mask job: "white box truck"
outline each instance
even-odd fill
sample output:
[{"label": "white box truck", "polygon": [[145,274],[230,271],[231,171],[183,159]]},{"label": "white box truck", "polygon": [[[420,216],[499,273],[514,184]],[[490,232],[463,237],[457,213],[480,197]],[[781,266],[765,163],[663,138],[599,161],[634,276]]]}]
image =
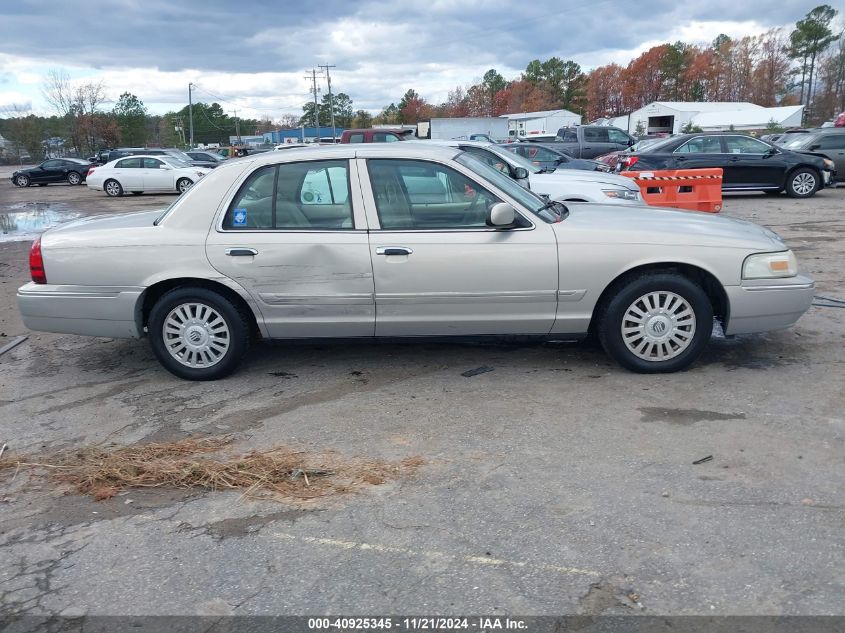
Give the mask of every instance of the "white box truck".
[{"label": "white box truck", "polygon": [[419,122],[417,130],[417,137],[424,138],[447,140],[453,139],[464,140],[487,140],[495,142],[500,142],[508,140],[508,119],[496,117],[461,117],[459,118],[434,118],[426,122]]}]

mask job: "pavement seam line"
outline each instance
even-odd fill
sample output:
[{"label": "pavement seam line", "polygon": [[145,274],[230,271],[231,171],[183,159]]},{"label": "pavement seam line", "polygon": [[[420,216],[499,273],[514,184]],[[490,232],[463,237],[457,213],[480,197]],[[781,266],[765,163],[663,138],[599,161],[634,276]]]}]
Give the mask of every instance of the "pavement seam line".
[{"label": "pavement seam line", "polygon": [[439,560],[461,561],[466,563],[489,566],[498,566],[523,568],[569,575],[585,575],[595,577],[602,577],[601,573],[594,570],[540,563],[536,564],[520,561],[470,555],[452,554],[435,550],[424,550],[320,537],[301,536],[280,532],[273,532],[272,536],[279,539],[351,550],[370,551],[388,554],[397,554]]}]

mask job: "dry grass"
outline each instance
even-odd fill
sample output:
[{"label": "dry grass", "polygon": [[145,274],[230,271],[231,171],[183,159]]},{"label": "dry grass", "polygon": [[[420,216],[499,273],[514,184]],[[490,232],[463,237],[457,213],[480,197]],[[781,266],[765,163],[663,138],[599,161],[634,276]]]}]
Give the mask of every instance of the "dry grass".
[{"label": "dry grass", "polygon": [[276,495],[295,499],[307,499],[348,492],[364,484],[379,485],[413,471],[424,462],[419,458],[410,458],[397,462],[373,459],[347,458],[333,452],[311,453],[278,446],[266,451],[257,451],[235,456],[210,455],[231,444],[232,437],[209,437],[164,443],[107,447],[95,446],[59,452],[44,456],[0,457],[0,472],[27,470],[32,474],[44,475],[53,482],[70,485],[76,492],[90,495],[97,500],[108,499],[123,490],[131,488],[196,488],[210,490],[241,489],[246,496]]}]

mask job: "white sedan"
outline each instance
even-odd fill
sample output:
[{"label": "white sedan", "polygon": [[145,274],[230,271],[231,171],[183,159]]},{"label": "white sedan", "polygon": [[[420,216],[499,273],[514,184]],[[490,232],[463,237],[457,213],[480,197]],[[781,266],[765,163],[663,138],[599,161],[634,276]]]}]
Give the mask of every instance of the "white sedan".
[{"label": "white sedan", "polygon": [[121,158],[99,167],[93,167],[88,171],[86,182],[89,188],[100,190],[113,197],[121,196],[126,192],[138,195],[144,192],[170,192],[183,193],[212,170],[193,166],[177,158],[169,156],[151,156],[139,155]]},{"label": "white sedan", "polygon": [[519,184],[541,195],[546,195],[555,200],[567,202],[590,202],[612,204],[645,205],[638,187],[631,179],[610,173],[575,169],[549,169],[538,167],[522,156],[511,152],[495,144],[481,141],[444,140],[422,141],[422,143],[445,145],[459,149],[475,156],[485,163],[516,180]]}]

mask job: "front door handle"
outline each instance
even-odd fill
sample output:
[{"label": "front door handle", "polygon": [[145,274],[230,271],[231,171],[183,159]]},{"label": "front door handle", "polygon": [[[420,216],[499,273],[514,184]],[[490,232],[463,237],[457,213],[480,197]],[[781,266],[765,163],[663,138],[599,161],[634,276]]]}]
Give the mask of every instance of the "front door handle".
[{"label": "front door handle", "polygon": [[254,256],[258,254],[258,251],[252,248],[228,248],[225,252],[226,255],[236,257]]},{"label": "front door handle", "polygon": [[402,246],[386,246],[382,247],[376,247],[376,254],[379,255],[391,256],[392,255],[409,255],[413,253],[413,251],[411,248]]}]

